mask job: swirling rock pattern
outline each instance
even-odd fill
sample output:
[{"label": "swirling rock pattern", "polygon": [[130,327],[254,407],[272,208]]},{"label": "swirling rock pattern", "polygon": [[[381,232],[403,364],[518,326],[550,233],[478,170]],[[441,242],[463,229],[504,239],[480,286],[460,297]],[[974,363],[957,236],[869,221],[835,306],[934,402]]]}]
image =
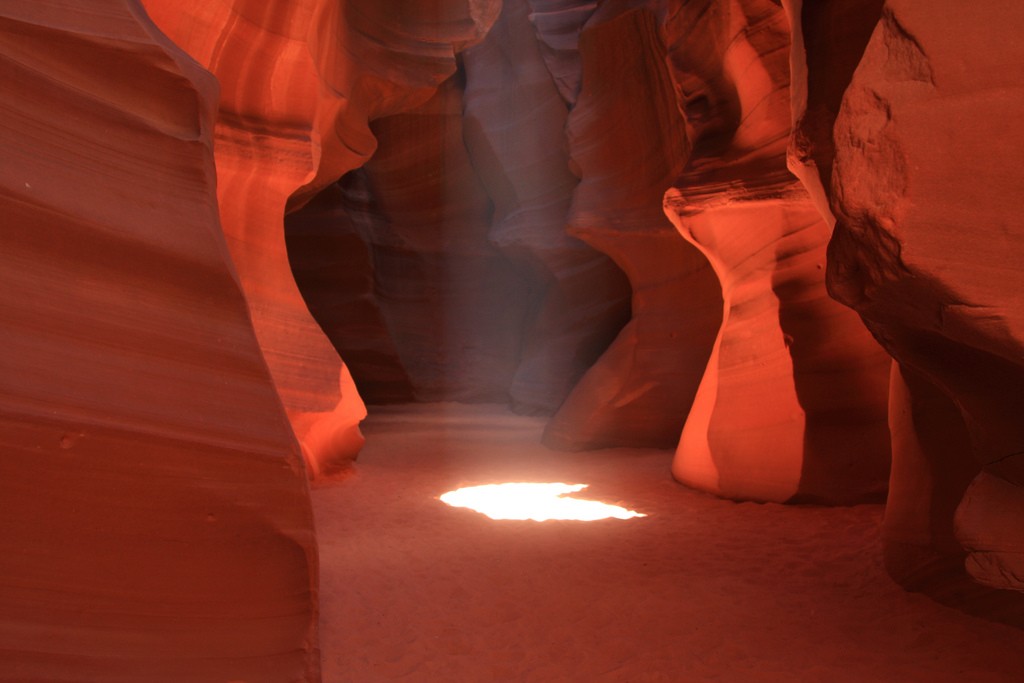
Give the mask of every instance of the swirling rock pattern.
[{"label": "swirling rock pattern", "polygon": [[[829,252],[829,287],[836,297],[859,312],[871,331],[903,367],[893,390],[900,412],[915,411],[921,418],[894,423],[895,442],[912,446],[895,450],[896,466],[886,528],[888,560],[910,584],[948,567],[947,559],[966,551],[966,569],[977,581],[998,589],[1024,590],[1024,525],[1020,502],[1024,497],[1024,407],[1020,390],[1024,376],[1024,272],[1021,267],[1024,245],[1013,229],[1017,222],[1023,134],[1004,123],[1023,112],[1024,82],[1019,68],[1024,50],[1018,40],[998,41],[1024,23],[1024,8],[1016,3],[991,0],[973,5],[970,15],[958,15],[954,28],[940,9],[896,0],[887,3],[846,94],[836,124],[832,206],[838,221]],[[953,440],[942,436],[952,429],[960,434]],[[919,444],[939,444],[940,448],[918,448]]]},{"label": "swirling rock pattern", "polygon": [[305,471],[299,450],[257,342],[241,287],[218,222],[212,145],[217,92],[216,81],[162,35],[134,0],[43,1],[0,4],[0,76],[5,92],[0,109],[0,204],[4,216],[0,239],[0,501],[0,680],[318,681],[316,549]]},{"label": "swirling rock pattern", "polygon": [[356,455],[363,441],[357,425],[366,413],[347,368],[308,312],[289,268],[283,222],[285,210],[297,208],[329,183],[366,162],[376,146],[368,120],[413,107],[427,99],[455,69],[454,50],[481,37],[497,13],[489,4],[459,2],[425,5],[403,2],[352,5],[314,0],[266,3],[261,0],[242,0],[213,4],[147,0],[146,7],[158,25],[176,42],[222,81],[222,93],[216,133],[218,192],[222,223],[250,304],[254,324],[276,384],[314,475],[341,469]]},{"label": "swirling rock pattern", "polygon": [[[375,399],[511,400],[521,412],[555,412],[544,438],[560,448],[678,444],[672,472],[690,486],[737,499],[848,504],[883,494],[891,432],[893,459],[884,531],[885,564],[900,582],[981,614],[1024,625],[1024,246],[1017,227],[1024,134],[1008,123],[1024,114],[1020,2],[980,0],[966,14],[949,2],[802,0],[521,0],[495,1],[171,0],[1,1],[0,204],[0,272],[0,644],[3,680],[137,680],[317,681],[317,558],[305,476],[342,471],[360,448],[363,405],[337,350],[357,361]],[[631,308],[632,318],[585,374]]]}]

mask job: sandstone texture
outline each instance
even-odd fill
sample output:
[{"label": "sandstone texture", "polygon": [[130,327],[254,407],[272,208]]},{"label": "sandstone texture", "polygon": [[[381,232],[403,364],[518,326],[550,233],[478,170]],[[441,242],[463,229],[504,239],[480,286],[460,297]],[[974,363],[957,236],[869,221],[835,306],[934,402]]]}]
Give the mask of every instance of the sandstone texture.
[{"label": "sandstone texture", "polygon": [[225,233],[244,286],[261,346],[313,474],[327,474],[345,466],[357,453],[363,441],[357,426],[366,412],[348,370],[308,311],[290,270],[283,221],[284,211],[299,207],[322,188],[368,160],[376,145],[368,120],[413,107],[427,99],[455,67],[454,48],[480,38],[494,18],[494,7],[453,1],[430,7],[404,2],[354,6],[315,0],[267,3],[260,0],[238,0],[214,5],[147,0],[146,7],[160,28],[223,83],[216,132],[218,199]]},{"label": "sandstone texture", "polygon": [[574,450],[626,445],[671,448],[677,441],[709,354],[722,313],[719,287],[706,259],[674,230],[660,209],[661,197],[685,164],[687,143],[682,122],[678,116],[655,14],[647,8],[632,8],[623,3],[608,3],[592,16],[581,34],[579,49],[583,72],[582,87],[568,124],[569,151],[580,182],[573,195],[570,232],[611,256],[630,278],[632,318],[605,353],[587,373],[546,428],[545,441],[552,446]]},{"label": "sandstone texture", "polygon": [[[597,456],[543,453],[551,466],[660,458],[679,483],[732,500],[846,505],[886,500],[881,532],[885,569],[902,585],[979,616],[1024,627],[1024,244],[1020,227],[1024,100],[1024,5],[1016,0],[935,0],[366,0],[0,0],[0,681],[320,681],[318,563],[308,479],[341,483],[361,447],[366,403],[447,402],[431,408],[379,408],[389,428],[427,421],[436,461],[416,466],[442,481],[456,476],[447,446],[485,434],[495,447],[488,476],[517,471],[517,424],[558,451],[634,447]],[[831,551],[824,565],[869,546],[872,523],[860,506],[830,518],[859,520],[851,549]],[[399,472],[414,456],[383,451],[377,465]],[[771,508],[770,520],[804,519],[808,509]],[[363,533],[358,514],[331,520],[338,528]],[[659,545],[674,577],[679,552]],[[418,531],[397,505],[393,525]],[[882,563],[851,582],[876,583]],[[378,583],[408,571],[404,556]],[[507,433],[479,415],[508,417]],[[724,552],[719,566],[751,561]],[[396,672],[413,648],[387,660]],[[743,517],[764,506],[731,506]]]},{"label": "sandstone texture", "polygon": [[598,3],[594,1],[568,0],[527,0],[530,11],[528,18],[535,28],[541,55],[562,98],[571,106],[575,104],[581,85],[582,70],[578,45],[580,32],[597,8]]},{"label": "sandstone texture", "polygon": [[519,412],[549,414],[559,407],[585,370],[598,358],[627,318],[629,289],[624,277],[611,260],[568,234],[569,208],[578,179],[570,172],[568,154],[564,140],[568,109],[543,54],[526,0],[508,0],[487,39],[464,54],[466,73],[466,146],[494,205],[489,238],[517,267],[532,275],[536,292],[527,313],[518,365],[509,389],[512,407]]},{"label": "sandstone texture", "polygon": [[217,83],[163,35],[134,0],[91,0],[85,4],[43,0],[30,3],[0,2],[0,150],[0,202],[3,218],[0,247],[0,675],[2,681],[319,681],[317,641],[317,554],[304,463],[263,357],[217,215],[213,142]]},{"label": "sandstone texture", "polygon": [[[408,111],[374,120],[370,127],[379,144],[371,160],[287,220],[292,263],[314,315],[352,367],[363,396],[373,404],[404,399],[510,403],[519,413],[552,414],[628,318],[629,283],[613,262],[565,231],[575,185],[563,139],[568,107],[550,70],[525,0],[509,0],[484,40],[460,53],[460,70],[438,87],[437,95]],[[361,275],[348,277],[365,285],[349,289],[333,273],[355,267]],[[343,262],[342,252],[361,254],[357,262]]]},{"label": "sandstone texture", "polygon": [[830,227],[834,225],[829,200],[834,153],[833,128],[845,92],[880,16],[883,0],[781,0],[789,18],[791,40],[790,63],[790,96],[793,124],[789,145],[789,168],[801,181]]},{"label": "sandstone texture", "polygon": [[[829,251],[829,285],[833,295],[859,312],[867,326],[900,365],[905,388],[894,384],[894,410],[919,416],[894,423],[894,477],[886,532],[889,560],[904,579],[928,571],[928,563],[966,551],[966,569],[974,579],[997,589],[1023,589],[1024,525],[1020,502],[1024,496],[1024,408],[1019,387],[1024,386],[1024,275],[1018,222],[1024,136],[1007,123],[1024,111],[1023,45],[1014,37],[1024,23],[1024,7],[1012,2],[982,1],[950,21],[949,8],[897,1],[887,2],[843,100],[836,124],[831,206],[838,221]],[[941,479],[930,485],[926,473],[937,472]],[[924,528],[940,530],[930,534],[911,533]],[[935,501],[924,507],[922,495]]]},{"label": "sandstone texture", "polygon": [[665,211],[683,235],[706,255],[721,283],[724,302],[723,322],[681,437],[673,470],[680,481],[718,494],[739,499],[847,503],[880,498],[884,494],[889,455],[886,415],[887,359],[854,316],[830,299],[825,291],[825,248],[831,232],[807,192],[785,166],[791,125],[789,86],[789,25],[782,7],[768,0],[706,1],[671,7],[665,17],[669,64],[691,149],[686,165],[665,198]]}]

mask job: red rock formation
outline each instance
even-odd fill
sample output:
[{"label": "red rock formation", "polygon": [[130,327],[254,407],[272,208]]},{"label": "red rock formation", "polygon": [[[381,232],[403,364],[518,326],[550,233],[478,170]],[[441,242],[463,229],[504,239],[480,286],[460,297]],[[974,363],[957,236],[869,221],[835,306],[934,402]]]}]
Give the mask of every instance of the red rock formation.
[{"label": "red rock formation", "polygon": [[345,172],[364,164],[376,144],[367,121],[410,107],[429,98],[437,85],[454,70],[453,47],[478,38],[494,18],[492,6],[453,0],[440,5],[399,2],[355,6],[316,0],[268,3],[263,0],[239,0],[215,5],[146,0],[147,11],[168,35],[223,82],[217,129],[218,193],[222,222],[252,310],[255,327],[274,379],[314,474],[343,467],[363,443],[357,425],[366,412],[347,370],[310,315],[290,273],[282,220],[286,207],[295,208]]},{"label": "red rock formation", "polygon": [[[508,0],[498,21],[499,2],[460,0],[144,2],[168,41],[135,0],[1,2],[0,238],[0,646],[4,680],[318,680],[316,556],[302,452],[316,474],[342,468],[359,450],[362,404],[344,365],[305,307],[289,267],[282,217],[293,210],[295,270],[317,296],[306,298],[343,353],[362,358],[378,396],[495,400],[508,390],[521,411],[551,411],[604,344],[622,307],[614,260],[633,284],[633,319],[578,384],[547,427],[546,441],[564,448],[670,444],[682,433],[673,470],[687,484],[731,498],[849,503],[881,492],[887,463],[885,384],[894,456],[884,530],[886,565],[898,581],[984,615],[1024,624],[1024,246],[1016,229],[1024,134],[1007,123],[1023,112],[1024,9],[1011,0],[980,0],[965,14],[948,2],[802,0]],[[825,297],[826,276],[832,295],[854,309],[898,363],[890,366],[853,314]]]},{"label": "red rock formation", "polygon": [[610,255],[630,278],[633,290],[632,319],[579,384],[547,427],[544,440],[555,447],[577,449],[627,445],[669,447],[676,442],[692,400],[720,319],[721,303],[718,287],[705,259],[673,230],[660,208],[661,196],[684,165],[687,148],[682,123],[677,113],[654,15],[646,9],[630,9],[621,3],[608,3],[592,17],[579,42],[584,74],[582,90],[570,119],[568,134],[573,164],[582,179],[572,199],[571,233]]},{"label": "red rock formation", "polygon": [[964,454],[970,452],[970,438],[960,412],[953,402],[924,376],[910,368],[893,364],[890,398],[890,428],[892,433],[893,459],[884,529],[885,559],[888,572],[908,588],[942,594],[964,574],[965,551],[955,537],[953,526],[954,513],[970,482],[979,472],[980,466]]},{"label": "red rock formation", "polygon": [[238,278],[218,223],[212,146],[217,87],[215,80],[162,35],[135,0],[90,0],[84,3],[38,1],[0,4],[0,149],[0,204],[3,216],[0,244],[0,583],[0,680],[182,681],[187,680],[318,681],[316,549],[303,462],[256,339]]},{"label": "red rock formation", "polygon": [[789,75],[789,26],[781,7],[768,0],[708,0],[674,7],[665,16],[669,62],[692,148],[688,164],[666,197],[666,212],[682,233],[706,254],[722,284],[725,309],[723,324],[681,438],[673,471],[682,482],[731,498],[780,501],[851,502],[879,496],[884,490],[888,464],[888,437],[884,419],[888,363],[855,318],[829,300],[824,289],[825,246],[830,232],[808,196],[786,169],[785,157],[790,128]]},{"label": "red rock formation", "polygon": [[838,221],[829,253],[829,286],[834,295],[857,310],[873,333],[903,367],[893,388],[894,412],[916,417],[893,421],[895,469],[886,527],[888,562],[910,584],[947,567],[961,553],[951,536],[967,551],[966,568],[975,579],[994,588],[1024,589],[1024,519],[1020,504],[1024,497],[1024,405],[1019,388],[1024,384],[1024,280],[1021,265],[1024,245],[1012,229],[1017,220],[1024,134],[1005,123],[1024,111],[1024,83],[1020,70],[1024,49],[1015,34],[1024,23],[1024,8],[1017,3],[993,0],[972,4],[971,12],[950,14],[954,8],[890,0],[846,94],[835,127],[836,145],[832,205]]},{"label": "red rock formation", "polygon": [[[366,413],[342,363],[307,312],[289,270],[282,221],[288,199],[316,176],[320,165],[314,157],[314,139],[331,116],[330,101],[319,96],[328,86],[321,81],[308,44],[312,3],[186,3],[145,0],[146,7],[156,23],[187,52],[217,76],[223,87],[216,134],[217,186],[222,223],[250,305],[257,334],[277,386],[313,474],[339,466],[356,454],[363,441],[357,426]],[[367,154],[372,148],[372,140],[361,139],[350,146]]]}]

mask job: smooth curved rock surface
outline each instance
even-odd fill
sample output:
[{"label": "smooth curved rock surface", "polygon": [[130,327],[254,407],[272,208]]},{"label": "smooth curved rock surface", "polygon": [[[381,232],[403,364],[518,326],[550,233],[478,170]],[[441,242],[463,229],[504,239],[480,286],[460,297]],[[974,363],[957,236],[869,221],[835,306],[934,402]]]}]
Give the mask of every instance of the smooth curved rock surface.
[{"label": "smooth curved rock surface", "polygon": [[[835,296],[858,311],[874,335],[898,361],[945,395],[962,414],[967,437],[958,441],[959,454],[944,455],[956,470],[983,468],[961,502],[961,486],[945,491],[928,516],[934,526],[950,528],[952,510],[959,506],[954,533],[968,551],[967,568],[978,581],[998,589],[1022,590],[1019,556],[1024,536],[1018,501],[1024,494],[1024,399],[1019,388],[1024,385],[1024,243],[1013,228],[1019,221],[1019,185],[1024,169],[1018,150],[1024,147],[1024,134],[1005,123],[1024,113],[1024,79],[1019,68],[1024,51],[1015,34],[1024,21],[1024,7],[1012,2],[982,1],[952,22],[944,9],[897,0],[889,1],[847,91],[836,123],[832,205],[838,221],[829,251],[829,288]],[[890,564],[903,562],[895,520],[888,528]],[[933,427],[913,425],[913,440],[935,439]],[[991,517],[992,500],[999,500],[1003,518]],[[929,456],[928,467],[942,468],[942,459]],[[943,546],[934,542],[932,551],[942,553]]]},{"label": "smooth curved rock surface", "polygon": [[616,446],[670,447],[677,442],[721,318],[721,300],[718,286],[705,258],[673,230],[660,208],[661,196],[685,163],[687,144],[675,104],[655,15],[645,8],[630,8],[624,3],[608,3],[593,16],[580,37],[583,86],[568,123],[569,149],[580,182],[574,193],[569,232],[612,257],[629,278],[633,292],[631,320],[581,381],[545,429],[545,442],[558,448],[575,450]]},{"label": "smooth curved rock surface", "polygon": [[1024,517],[1024,498],[1017,483],[988,472],[981,472],[971,483],[957,508],[954,518],[954,530],[956,537],[967,553],[965,561],[967,572],[980,583],[995,588],[1021,591],[1024,584],[1024,544],[1021,540],[1020,522]]},{"label": "smooth curved rock surface", "polygon": [[[366,413],[346,369],[310,315],[294,283],[287,259],[283,220],[288,199],[316,176],[320,165],[314,157],[314,137],[324,118],[330,118],[329,101],[319,95],[326,88],[312,59],[307,37],[315,3],[259,3],[243,1],[213,4],[145,0],[146,8],[158,26],[219,79],[222,89],[216,132],[217,189],[222,224],[248,300],[255,328],[280,395],[314,476],[342,467],[356,455],[363,442],[357,425]],[[372,140],[361,139],[351,146],[357,150],[372,150]]]},{"label": "smooth curved rock surface", "polygon": [[981,467],[963,455],[970,447],[970,439],[958,407],[925,377],[911,368],[894,363],[891,378],[889,420],[893,445],[893,459],[884,525],[885,557],[889,573],[905,585],[914,589],[941,588],[942,583],[955,580],[963,571],[964,551],[954,535],[953,518],[956,506]]},{"label": "smooth curved rock surface", "polygon": [[479,38],[493,20],[496,7],[462,0],[430,5],[402,2],[352,5],[314,0],[287,3],[243,0],[217,4],[146,0],[146,7],[158,25],[186,51],[218,77],[223,84],[216,136],[218,191],[222,223],[250,304],[256,330],[279,392],[314,475],[326,474],[346,466],[364,442],[357,425],[366,413],[349,372],[307,310],[289,267],[283,224],[286,208],[295,209],[343,174],[366,163],[376,144],[367,121],[417,105],[430,97],[437,86],[455,70],[454,49]]},{"label": "smooth curved rock surface", "polygon": [[886,404],[889,361],[855,318],[828,298],[824,284],[825,248],[830,232],[810,197],[786,168],[786,150],[790,133],[789,66],[789,24],[781,6],[768,0],[709,0],[673,7],[664,18],[669,63],[692,151],[687,164],[666,196],[666,212],[683,234],[705,253],[723,286],[724,312],[722,327],[679,443],[673,471],[680,481],[727,497],[771,501],[847,503],[880,498],[884,493],[889,457]]},{"label": "smooth curved rock surface", "polygon": [[0,237],[0,581],[0,681],[34,681],[320,681],[317,639],[317,554],[306,478],[301,455],[261,353],[239,281],[218,223],[212,144],[218,84],[159,31],[134,0],[0,2],[0,76],[5,93],[0,104],[0,205],[4,217]]}]

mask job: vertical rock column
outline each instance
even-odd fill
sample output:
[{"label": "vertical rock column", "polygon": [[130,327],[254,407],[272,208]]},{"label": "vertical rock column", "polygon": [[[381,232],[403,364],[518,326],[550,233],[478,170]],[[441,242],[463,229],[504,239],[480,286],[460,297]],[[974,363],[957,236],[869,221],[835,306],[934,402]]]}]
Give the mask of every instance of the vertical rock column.
[{"label": "vertical rock column", "polygon": [[255,336],[249,311],[218,222],[212,145],[217,82],[162,35],[135,0],[84,0],[77,2],[0,2],[0,77],[5,93],[0,104],[0,320],[0,681],[31,681],[318,681],[316,550],[307,484],[301,456]]},{"label": "vertical rock column", "polygon": [[[888,572],[905,586],[941,597],[962,591],[964,551],[954,536],[953,517],[956,505],[981,467],[964,455],[970,451],[969,436],[958,408],[928,377],[908,367],[893,363],[889,401],[889,423],[892,440],[892,464],[884,525],[885,559]],[[785,4],[793,32],[791,57],[793,128],[789,150],[789,168],[800,178],[830,225],[836,224],[830,205],[835,147],[832,132],[845,92],[882,13],[883,0],[832,0],[810,3],[787,0]]]},{"label": "vertical rock column", "polygon": [[781,0],[789,20],[791,32],[790,71],[790,99],[793,125],[788,152],[788,167],[801,181],[830,227],[835,223],[829,204],[834,153],[833,127],[843,96],[881,13],[883,0]]},{"label": "vertical rock column", "polygon": [[789,25],[780,5],[768,0],[705,0],[671,8],[665,15],[663,29],[669,44],[668,59],[692,149],[687,165],[666,196],[665,209],[682,234],[705,253],[721,282],[724,300],[723,323],[678,446],[673,472],[680,481],[726,497],[773,501],[848,503],[882,497],[888,473],[889,443],[885,412],[889,362],[856,318],[828,298],[825,289],[825,247],[831,232],[812,200],[785,166],[790,127],[789,74]]}]

